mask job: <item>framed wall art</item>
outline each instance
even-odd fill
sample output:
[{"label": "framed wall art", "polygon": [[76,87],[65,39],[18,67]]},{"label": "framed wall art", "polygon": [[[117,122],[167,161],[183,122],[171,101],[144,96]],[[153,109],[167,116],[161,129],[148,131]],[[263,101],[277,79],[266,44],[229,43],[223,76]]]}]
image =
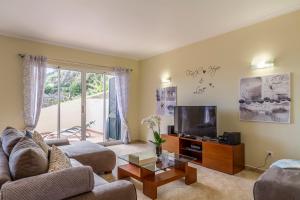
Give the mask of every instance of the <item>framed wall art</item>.
[{"label": "framed wall art", "polygon": [[291,101],[291,94],[290,73],[286,74],[283,74],[242,78],[240,81],[240,98],[239,102],[240,120],[249,121],[265,122],[284,123],[290,123]]}]

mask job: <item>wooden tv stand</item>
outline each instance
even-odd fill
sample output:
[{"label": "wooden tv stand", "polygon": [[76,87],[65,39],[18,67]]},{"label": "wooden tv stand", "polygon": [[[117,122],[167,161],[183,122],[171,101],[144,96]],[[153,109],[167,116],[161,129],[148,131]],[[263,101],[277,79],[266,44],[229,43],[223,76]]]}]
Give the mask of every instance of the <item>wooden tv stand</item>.
[{"label": "wooden tv stand", "polygon": [[[177,135],[172,135],[162,134],[162,137],[167,141],[163,144],[162,148],[167,151],[185,155],[197,158],[194,162],[196,164],[219,171],[230,174],[234,174],[239,172],[244,169],[244,144],[235,145],[231,145],[223,144],[217,142],[211,141],[205,141],[194,139],[176,136]],[[198,145],[202,150],[196,150],[191,148],[191,145]]]}]

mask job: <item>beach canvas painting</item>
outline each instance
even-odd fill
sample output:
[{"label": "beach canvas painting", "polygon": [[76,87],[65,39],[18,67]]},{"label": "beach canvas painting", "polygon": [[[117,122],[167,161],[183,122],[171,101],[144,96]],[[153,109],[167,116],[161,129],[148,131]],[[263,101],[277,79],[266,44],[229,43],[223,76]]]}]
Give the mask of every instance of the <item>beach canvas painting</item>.
[{"label": "beach canvas painting", "polygon": [[286,123],[290,123],[290,110],[291,106],[290,89],[290,74],[280,74],[278,75],[272,75],[257,77],[242,78],[240,81],[240,97],[239,104],[240,116],[240,120],[251,121],[265,122]]}]

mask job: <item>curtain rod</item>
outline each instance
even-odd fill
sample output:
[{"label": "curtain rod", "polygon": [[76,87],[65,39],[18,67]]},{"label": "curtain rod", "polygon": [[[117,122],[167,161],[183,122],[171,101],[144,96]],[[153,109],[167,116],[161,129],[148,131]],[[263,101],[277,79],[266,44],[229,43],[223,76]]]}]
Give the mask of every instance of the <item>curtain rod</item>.
[{"label": "curtain rod", "polygon": [[[98,67],[103,68],[111,69],[114,67],[104,66],[93,64],[78,62],[69,60],[61,59],[48,58],[48,60],[53,61],[61,62],[72,65],[72,64],[79,65],[85,65]],[[18,54],[21,58],[24,58],[26,54],[20,54],[22,53]],[[130,69],[129,67],[129,71],[132,72],[133,70],[134,69]]]}]

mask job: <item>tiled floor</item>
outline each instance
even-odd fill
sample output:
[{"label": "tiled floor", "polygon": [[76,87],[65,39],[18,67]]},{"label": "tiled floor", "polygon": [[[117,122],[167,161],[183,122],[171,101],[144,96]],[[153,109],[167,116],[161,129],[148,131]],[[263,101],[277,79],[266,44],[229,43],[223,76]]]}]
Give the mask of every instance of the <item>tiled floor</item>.
[{"label": "tiled floor", "polygon": [[[249,200],[253,199],[252,190],[255,180],[261,175],[252,171],[245,170],[235,175],[230,175],[226,174],[213,170],[202,167],[198,165],[190,164],[198,169],[198,183],[190,185],[185,185],[183,180],[175,181],[163,186],[159,187],[158,192],[158,200]],[[139,152],[151,149],[154,149],[151,145],[139,143],[134,144],[126,145],[117,145],[108,147],[111,149],[118,155],[126,154],[135,152]],[[142,184],[135,180],[131,179],[137,188],[138,200],[148,200],[149,198],[142,194]],[[112,175],[106,175],[105,178],[111,181],[116,179],[116,168]],[[123,161],[118,160],[117,163],[119,165],[123,163]]]}]

